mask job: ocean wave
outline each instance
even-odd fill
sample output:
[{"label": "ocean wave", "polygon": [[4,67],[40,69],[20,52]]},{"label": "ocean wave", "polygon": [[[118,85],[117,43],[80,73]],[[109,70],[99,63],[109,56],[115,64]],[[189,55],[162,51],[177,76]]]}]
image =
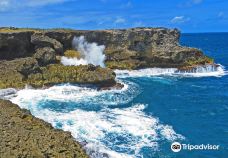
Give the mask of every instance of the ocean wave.
[{"label": "ocean wave", "polygon": [[[132,92],[132,91],[136,85],[130,82],[122,81],[125,85],[122,90],[98,91],[94,89],[72,85],[65,85],[55,86],[48,89],[39,90],[31,89],[25,89],[17,92],[17,96],[11,99],[12,102],[17,104],[22,108],[29,109],[33,115],[50,123],[56,128],[60,128],[66,131],[70,131],[72,134],[78,141],[85,142],[85,148],[87,152],[91,157],[96,158],[108,157],[113,158],[143,157],[143,152],[141,151],[145,148],[149,148],[151,152],[155,152],[159,150],[159,143],[162,141],[169,141],[171,142],[177,139],[184,139],[184,137],[176,133],[171,126],[162,124],[156,117],[147,115],[144,111],[147,106],[143,104],[136,104],[130,107],[110,108],[105,106],[109,103],[121,104],[133,99],[136,92]],[[79,104],[84,101],[84,105],[88,104],[93,107],[95,102],[104,106],[100,110],[87,110],[82,108],[78,108],[67,111],[58,111],[58,106],[57,102],[63,102],[65,107],[74,103]],[[43,107],[43,104],[48,105],[53,104],[54,108],[52,109],[48,107]],[[52,103],[53,100],[58,101],[53,103]],[[121,99],[120,99],[122,95],[125,96]]]},{"label": "ocean wave", "polygon": [[66,131],[70,131],[75,138],[80,141],[86,142],[85,147],[86,151],[91,157],[98,158],[105,157],[105,155],[111,158],[143,157],[141,150],[146,147],[150,148],[151,152],[159,151],[159,141],[165,140],[169,141],[173,141],[177,139],[184,139],[183,136],[176,133],[171,126],[161,124],[157,118],[151,116],[147,116],[143,111],[146,106],[142,104],[137,104],[131,107],[123,109],[118,108],[112,109],[104,109],[98,112],[92,111],[87,111],[78,109],[68,113],[64,113],[52,111],[48,109],[39,109],[38,104],[31,106],[19,103],[24,108],[30,109],[35,116],[40,118],[52,124],[55,128],[60,128]]},{"label": "ocean wave", "polygon": [[222,65],[220,65],[217,67],[210,65],[206,65],[208,66],[201,66],[197,67],[191,71],[181,71],[176,68],[149,68],[137,70],[115,70],[115,74],[116,73],[118,78],[137,77],[145,77],[162,76],[169,76],[188,77],[211,77],[209,76],[219,77],[223,76],[227,74],[227,70],[226,72],[225,69]]},{"label": "ocean wave", "polygon": [[32,102],[35,104],[40,101],[42,100],[44,102],[50,100],[50,101],[63,102],[74,102],[78,104],[82,103],[85,104],[95,104],[100,106],[111,105],[116,105],[125,104],[131,101],[135,96],[139,94],[139,90],[140,88],[135,83],[127,81],[119,81],[121,80],[117,81],[125,86],[121,89],[103,90],[97,90],[96,88],[92,88],[78,85],[66,84],[58,85],[51,87],[47,89],[34,89],[28,88],[18,91],[17,94],[18,97],[12,99],[16,101],[16,102],[25,101]]}]

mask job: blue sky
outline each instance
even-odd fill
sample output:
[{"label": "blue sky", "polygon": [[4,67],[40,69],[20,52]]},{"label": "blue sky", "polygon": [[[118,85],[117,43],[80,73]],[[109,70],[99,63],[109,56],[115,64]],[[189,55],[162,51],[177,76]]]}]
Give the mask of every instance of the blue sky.
[{"label": "blue sky", "polygon": [[183,32],[228,32],[228,0],[0,0],[0,26],[28,27],[39,28],[62,28],[85,29],[103,29],[118,28],[141,27],[161,27],[178,28]]}]

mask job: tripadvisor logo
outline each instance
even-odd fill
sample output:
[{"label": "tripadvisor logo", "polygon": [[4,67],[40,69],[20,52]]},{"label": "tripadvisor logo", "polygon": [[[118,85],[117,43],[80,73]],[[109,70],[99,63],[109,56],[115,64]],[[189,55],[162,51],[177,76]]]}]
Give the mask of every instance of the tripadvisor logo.
[{"label": "tripadvisor logo", "polygon": [[182,146],[181,145],[179,142],[175,142],[171,144],[171,149],[173,152],[177,152],[181,151]]},{"label": "tripadvisor logo", "polygon": [[219,145],[203,144],[198,145],[184,144],[180,144],[179,142],[175,142],[171,144],[171,150],[174,152],[180,152],[182,150],[191,150],[189,151],[194,150],[219,150]]}]

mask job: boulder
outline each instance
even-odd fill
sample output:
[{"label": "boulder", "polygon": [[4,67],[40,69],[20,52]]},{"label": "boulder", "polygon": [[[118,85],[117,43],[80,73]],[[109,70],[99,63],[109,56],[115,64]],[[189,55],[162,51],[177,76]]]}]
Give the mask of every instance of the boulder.
[{"label": "boulder", "polygon": [[56,51],[56,54],[62,54],[63,52],[63,45],[58,41],[57,40],[44,35],[41,33],[34,33],[31,37],[31,43],[35,45],[36,48],[51,47]]},{"label": "boulder", "polygon": [[49,47],[42,47],[44,48],[40,48],[36,49],[36,54],[35,52],[34,57],[38,62],[40,66],[45,66],[49,64],[51,64],[55,62],[56,62],[56,58],[55,51],[53,48]]}]

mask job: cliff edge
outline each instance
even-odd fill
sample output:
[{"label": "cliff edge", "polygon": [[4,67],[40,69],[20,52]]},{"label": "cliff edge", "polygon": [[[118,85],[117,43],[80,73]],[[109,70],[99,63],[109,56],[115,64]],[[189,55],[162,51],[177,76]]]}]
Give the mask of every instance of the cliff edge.
[{"label": "cliff edge", "polygon": [[[72,49],[72,41],[74,37],[84,36],[88,42],[95,42],[99,45],[104,45],[105,47],[104,54],[105,52],[106,58],[105,63],[107,67],[114,69],[136,69],[150,67],[162,67],[171,68],[169,67],[181,68],[199,65],[212,64],[213,60],[205,56],[201,50],[194,48],[184,47],[179,45],[180,31],[176,29],[158,28],[138,28],[126,29],[104,30],[91,31],[58,29],[46,30],[23,29],[11,28],[2,28],[0,31],[0,60],[9,60],[24,57],[29,57],[36,53],[37,48],[47,46],[53,48],[56,55],[63,55],[64,51]],[[49,61],[53,63],[53,60]]]}]

